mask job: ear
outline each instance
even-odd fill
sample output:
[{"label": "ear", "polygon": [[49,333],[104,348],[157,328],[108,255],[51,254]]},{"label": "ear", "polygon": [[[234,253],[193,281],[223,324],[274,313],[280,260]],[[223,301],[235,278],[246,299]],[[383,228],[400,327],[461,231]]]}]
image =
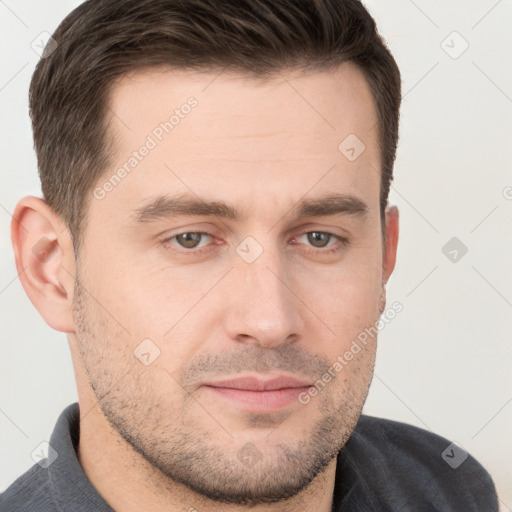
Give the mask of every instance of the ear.
[{"label": "ear", "polygon": [[74,324],[71,309],[75,282],[75,258],[70,232],[65,224],[42,199],[32,196],[28,196],[21,199],[16,205],[11,224],[11,238],[15,255],[16,266],[21,283],[30,300],[48,324],[56,330],[67,333],[74,332]]},{"label": "ear", "polygon": [[386,302],[386,285],[395,267],[397,249],[399,234],[399,212],[397,206],[389,206],[386,210],[386,227],[385,246],[383,252],[383,265],[382,292],[379,309],[381,313],[385,310]]}]

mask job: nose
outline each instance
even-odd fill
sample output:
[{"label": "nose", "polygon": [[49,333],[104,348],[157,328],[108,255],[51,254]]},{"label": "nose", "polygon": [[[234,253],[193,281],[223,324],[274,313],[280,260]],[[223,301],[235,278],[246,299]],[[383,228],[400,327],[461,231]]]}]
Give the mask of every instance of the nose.
[{"label": "nose", "polygon": [[229,297],[225,320],[225,327],[230,338],[239,342],[255,344],[267,348],[275,348],[280,345],[294,342],[303,337],[304,321],[302,316],[304,307],[300,299],[300,290],[297,290],[297,282],[291,274],[291,268],[277,249],[272,251],[265,249],[255,262],[249,263],[235,255],[235,268],[231,278],[232,287],[229,291]]}]

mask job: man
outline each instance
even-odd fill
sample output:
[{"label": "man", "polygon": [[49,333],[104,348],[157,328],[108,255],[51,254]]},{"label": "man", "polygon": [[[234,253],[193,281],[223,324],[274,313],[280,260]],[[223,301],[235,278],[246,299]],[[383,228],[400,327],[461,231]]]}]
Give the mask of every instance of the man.
[{"label": "man", "polygon": [[[385,288],[395,265],[398,236],[398,210],[387,203],[397,142],[400,99],[400,72],[363,6],[357,1],[328,0],[304,2],[173,0],[87,1],[70,14],[58,28],[34,74],[30,91],[31,113],[44,199],[25,197],[17,205],[11,230],[16,262],[25,291],[50,326],[68,335],[80,400],[62,412],[50,441],[48,458],[20,477],[1,497],[2,510],[300,511],[442,511],[497,510],[497,497],[489,474],[470,456],[451,465],[441,456],[449,441],[415,427],[361,415],[373,373],[379,318],[387,314]],[[462,458],[454,445],[447,457]]]}]

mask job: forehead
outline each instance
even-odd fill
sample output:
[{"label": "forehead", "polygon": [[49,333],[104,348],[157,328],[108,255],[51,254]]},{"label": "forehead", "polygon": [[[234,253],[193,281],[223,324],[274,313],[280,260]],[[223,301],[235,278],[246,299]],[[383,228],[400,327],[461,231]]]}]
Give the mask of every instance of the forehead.
[{"label": "forehead", "polygon": [[[130,144],[137,143],[133,136],[139,136],[141,132],[149,134],[161,123],[167,121],[193,97],[197,100],[198,108],[194,108],[192,119],[177,130],[173,130],[172,139],[177,143],[183,143],[187,137],[192,146],[197,146],[189,135],[203,135],[201,142],[221,139],[226,136],[239,139],[260,138],[267,144],[270,139],[279,143],[282,138],[291,135],[309,140],[322,138],[328,143],[343,139],[348,133],[353,133],[370,144],[376,132],[376,114],[370,89],[360,69],[349,61],[331,70],[300,72],[296,70],[283,71],[267,79],[257,79],[231,72],[204,72],[163,68],[137,71],[127,74],[114,83],[110,91],[109,112],[111,131],[121,143]],[[235,148],[230,147],[230,155]]]},{"label": "forehead", "polygon": [[380,156],[378,150],[376,113],[370,89],[361,71],[350,62],[328,71],[301,73],[296,71],[282,72],[269,79],[259,80],[227,72],[211,73],[163,68],[133,72],[121,78],[111,87],[107,116],[109,133],[114,143],[113,164],[99,181],[99,185],[112,181],[101,207],[103,214],[115,209],[126,216],[157,193],[192,193],[199,197],[239,200],[246,205],[257,202],[261,197],[274,198],[274,205],[284,209],[308,193],[353,192],[366,198],[367,203],[378,202]]}]

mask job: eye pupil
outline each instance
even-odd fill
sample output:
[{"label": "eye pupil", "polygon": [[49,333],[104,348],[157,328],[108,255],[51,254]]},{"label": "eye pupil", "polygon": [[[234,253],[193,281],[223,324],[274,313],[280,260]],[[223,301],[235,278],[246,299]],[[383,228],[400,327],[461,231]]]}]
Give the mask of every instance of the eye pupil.
[{"label": "eye pupil", "polygon": [[186,248],[195,248],[201,240],[202,233],[182,233],[176,237],[177,241],[181,245]]},{"label": "eye pupil", "polygon": [[[330,234],[319,232],[311,232],[309,233],[308,234],[308,240],[313,246],[318,247],[325,247],[329,241]],[[320,244],[319,245],[316,243],[320,242]],[[323,236],[324,240],[321,240]]]}]

